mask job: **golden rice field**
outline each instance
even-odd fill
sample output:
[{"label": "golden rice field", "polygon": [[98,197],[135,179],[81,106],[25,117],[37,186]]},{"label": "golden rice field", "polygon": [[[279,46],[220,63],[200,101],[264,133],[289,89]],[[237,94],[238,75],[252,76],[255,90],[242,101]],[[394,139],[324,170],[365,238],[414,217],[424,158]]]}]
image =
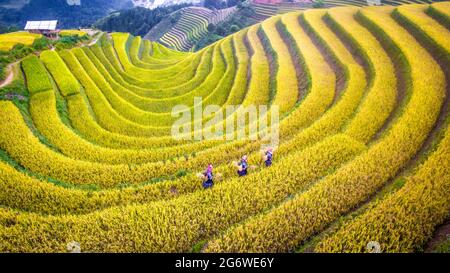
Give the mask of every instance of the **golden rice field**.
[{"label": "golden rice field", "polygon": [[[67,252],[68,243],[78,242],[82,252],[270,252],[368,252],[368,242],[379,242],[381,252],[415,252],[423,250],[439,226],[450,218],[450,129],[449,125],[450,1],[428,5],[415,5],[313,9],[275,16],[223,39],[197,52],[179,52],[125,33],[106,35],[95,45],[60,51],[47,51],[25,58],[21,64],[29,94],[26,107],[19,107],[16,100],[0,100],[0,252]],[[184,104],[192,111],[195,97],[202,97],[202,105],[218,105],[223,109],[231,105],[266,105],[280,108],[279,145],[275,151],[273,165],[264,168],[260,150],[263,140],[175,140],[171,134],[171,126],[178,119],[170,114],[174,106]],[[221,175],[212,188],[204,190],[198,176],[210,162],[214,164],[214,172]],[[249,163],[256,166],[244,177],[237,177],[234,163],[244,154],[249,155]],[[211,126],[226,126],[205,115],[200,121]],[[185,124],[190,127],[199,121],[192,119]]]},{"label": "golden rice field", "polygon": [[32,45],[35,40],[36,39],[41,37],[43,35],[37,34],[35,34],[27,32],[11,32],[13,33],[0,34],[0,51],[8,51],[18,44],[23,44],[28,46]]},{"label": "golden rice field", "polygon": [[60,36],[76,36],[74,35],[83,36],[88,35],[85,31],[73,29],[68,29],[70,30],[61,30],[59,33]]}]

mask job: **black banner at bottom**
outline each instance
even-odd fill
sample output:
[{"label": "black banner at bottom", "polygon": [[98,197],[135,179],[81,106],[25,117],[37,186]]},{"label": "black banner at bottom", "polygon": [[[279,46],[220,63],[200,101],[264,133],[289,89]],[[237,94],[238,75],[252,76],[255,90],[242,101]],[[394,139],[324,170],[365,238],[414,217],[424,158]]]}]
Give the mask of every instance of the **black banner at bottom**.
[{"label": "black banner at bottom", "polygon": [[446,254],[182,254],[178,254],[0,254],[1,269],[12,268],[20,272],[21,267],[27,267],[34,271],[42,269],[46,272],[55,270],[59,272],[69,270],[73,272],[100,271],[112,270],[116,272],[227,272],[298,272],[310,270],[322,270],[326,269],[334,271],[338,270],[375,271],[383,271],[398,266],[403,272],[409,268],[417,270],[417,266],[427,266],[427,273],[433,266],[446,268],[450,256]]}]

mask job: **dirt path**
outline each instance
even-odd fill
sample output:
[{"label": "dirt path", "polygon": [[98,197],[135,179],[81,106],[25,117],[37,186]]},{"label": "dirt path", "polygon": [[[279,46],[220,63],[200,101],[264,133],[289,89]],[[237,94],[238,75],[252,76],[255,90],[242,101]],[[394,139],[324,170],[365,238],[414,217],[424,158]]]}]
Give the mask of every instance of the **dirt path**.
[{"label": "dirt path", "polygon": [[[7,74],[6,78],[2,81],[0,81],[0,88],[7,86],[13,82],[14,78],[14,71],[13,66],[19,62],[20,62],[20,60],[10,64],[6,67]],[[90,46],[91,46],[97,43],[97,42],[101,37],[102,36],[100,31],[96,31],[94,35],[95,36],[93,40],[87,45]],[[50,50],[54,51],[57,49],[56,48],[52,46],[50,49]],[[41,52],[37,52],[38,56],[40,53]]]},{"label": "dirt path", "polygon": [[443,224],[436,228],[435,232],[432,238],[427,244],[425,248],[425,252],[428,253],[432,253],[439,244],[444,242],[450,238],[450,218],[443,223]]},{"label": "dirt path", "polygon": [[101,36],[101,32],[97,32],[97,33],[93,35],[97,36],[88,44],[88,46],[92,46],[97,43],[99,39],[100,39],[102,35]]},{"label": "dirt path", "polygon": [[7,70],[7,74],[6,78],[2,81],[0,81],[0,88],[2,88],[12,83],[12,82],[14,78],[14,71],[13,66],[18,62],[16,62],[8,65],[6,69]]}]

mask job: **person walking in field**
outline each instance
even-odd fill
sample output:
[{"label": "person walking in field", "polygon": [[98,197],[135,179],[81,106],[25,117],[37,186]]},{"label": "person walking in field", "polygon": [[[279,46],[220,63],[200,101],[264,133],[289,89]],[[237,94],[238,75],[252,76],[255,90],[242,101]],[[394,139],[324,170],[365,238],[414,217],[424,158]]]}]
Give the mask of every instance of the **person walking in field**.
[{"label": "person walking in field", "polygon": [[263,158],[263,159],[266,166],[266,167],[270,167],[272,165],[273,153],[273,148],[269,147],[269,149],[268,147],[264,153]]},{"label": "person walking in field", "polygon": [[207,189],[208,188],[212,187],[214,182],[213,181],[214,176],[213,175],[213,165],[211,164],[210,163],[204,173],[201,174],[202,178],[204,182],[203,183],[203,188]]},{"label": "person walking in field", "polygon": [[248,174],[248,164],[247,159],[248,159],[247,155],[243,155],[241,159],[237,165],[238,170],[237,172],[240,177],[244,176]]}]

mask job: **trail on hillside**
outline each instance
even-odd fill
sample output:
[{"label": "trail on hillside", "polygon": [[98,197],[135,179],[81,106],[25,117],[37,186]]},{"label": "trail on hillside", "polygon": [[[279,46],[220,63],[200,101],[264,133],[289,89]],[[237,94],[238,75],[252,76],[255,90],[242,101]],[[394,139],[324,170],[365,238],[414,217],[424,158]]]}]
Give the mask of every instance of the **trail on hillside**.
[{"label": "trail on hillside", "polygon": [[101,37],[101,35],[102,37],[101,32],[98,31],[94,34],[90,36],[93,36],[94,38],[88,45],[88,46],[92,46],[96,44]]},{"label": "trail on hillside", "polygon": [[450,219],[449,217],[443,224],[436,228],[436,229],[432,238],[430,239],[425,248],[425,253],[432,253],[436,251],[438,249],[436,249],[439,245],[440,244],[450,239]]},{"label": "trail on hillside", "polygon": [[13,67],[17,62],[16,62],[9,64],[7,67],[7,74],[6,78],[2,81],[0,81],[0,88],[2,88],[12,83],[12,82],[14,78],[14,70],[12,69]]}]

